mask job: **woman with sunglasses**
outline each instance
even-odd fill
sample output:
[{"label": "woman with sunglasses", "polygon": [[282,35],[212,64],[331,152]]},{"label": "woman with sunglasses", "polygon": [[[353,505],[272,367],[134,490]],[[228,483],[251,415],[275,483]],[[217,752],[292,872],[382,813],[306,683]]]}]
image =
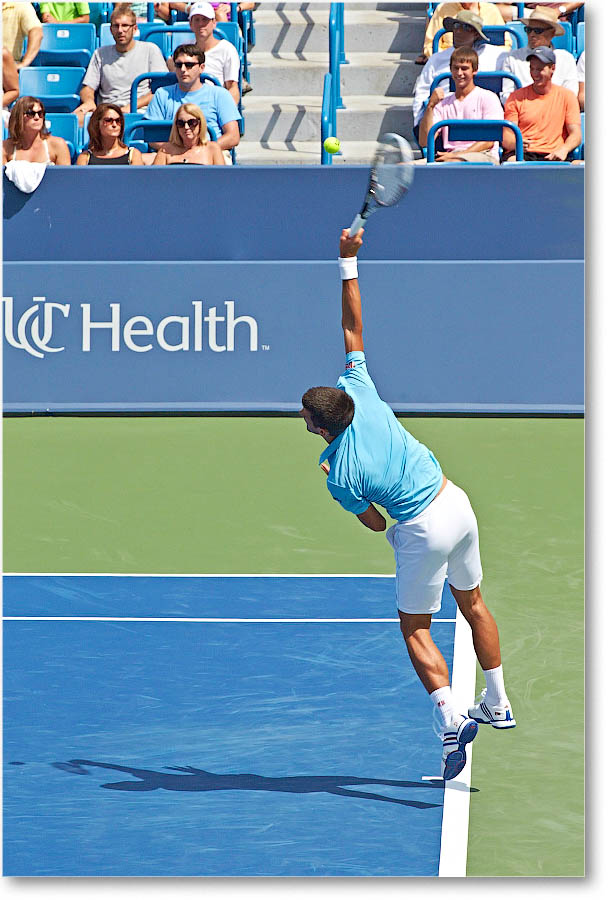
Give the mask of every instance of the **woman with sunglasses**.
[{"label": "woman with sunglasses", "polygon": [[143,165],[144,161],[141,153],[138,149],[127,146],[123,141],[125,122],[123,113],[118,105],[110,103],[102,103],[93,111],[88,125],[89,141],[89,147],[78,156],[77,165]]},{"label": "woman with sunglasses", "polygon": [[205,117],[200,108],[196,104],[187,103],[181,105],[176,112],[168,143],[162,144],[154,160],[154,165],[186,164],[209,165],[225,165],[225,160],[221,149],[217,143],[207,139],[207,125]]},{"label": "woman with sunglasses", "polygon": [[49,165],[63,165],[67,166],[71,165],[70,151],[66,142],[62,138],[53,136],[49,132],[45,123],[45,108],[41,101],[31,96],[25,96],[18,99],[11,110],[8,126],[9,137],[3,142],[3,165],[10,160],[21,160],[33,163],[45,163]]}]

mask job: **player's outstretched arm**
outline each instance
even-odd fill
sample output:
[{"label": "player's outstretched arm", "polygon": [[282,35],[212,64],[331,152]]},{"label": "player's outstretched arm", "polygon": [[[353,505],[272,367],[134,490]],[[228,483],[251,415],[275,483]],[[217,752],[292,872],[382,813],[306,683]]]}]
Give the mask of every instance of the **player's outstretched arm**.
[{"label": "player's outstretched arm", "polygon": [[[345,349],[346,353],[357,350],[363,350],[361,299],[356,270],[353,277],[343,277],[342,286],[342,325],[344,336]],[[350,238],[348,229],[343,229],[340,240],[340,258],[356,258],[359,249],[362,245],[363,228],[355,235]]]}]

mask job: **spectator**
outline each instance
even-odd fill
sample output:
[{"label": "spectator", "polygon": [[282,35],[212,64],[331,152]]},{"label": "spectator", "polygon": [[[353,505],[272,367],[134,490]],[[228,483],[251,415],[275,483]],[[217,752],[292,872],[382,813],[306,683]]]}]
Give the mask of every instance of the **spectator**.
[{"label": "spectator", "polygon": [[[443,28],[443,19],[449,17],[453,18],[464,9],[472,11],[481,18],[483,25],[505,25],[504,21],[494,2],[468,2],[464,3],[452,2],[440,3],[429,22],[426,29],[422,53],[415,60],[416,64],[424,65],[433,52],[433,39],[435,34]],[[452,45],[452,34],[448,33],[442,36],[439,41],[438,50],[444,50]],[[511,39],[507,34],[504,46],[511,47]]]},{"label": "spectator", "polygon": [[576,69],[578,80],[578,97],[580,110],[584,112],[585,106],[585,51],[583,50],[578,60]]},{"label": "spectator", "polygon": [[[111,15],[111,32],[116,44],[100,47],[94,52],[85,75],[80,93],[81,105],[74,111],[82,126],[86,113],[93,111],[97,103],[115,103],[125,112],[129,112],[131,86],[134,79],[146,72],[164,72],[168,71],[161,51],[153,42],[135,41],[136,16],[128,4],[117,4]],[[144,109],[152,98],[149,78],[138,85],[137,108]]]},{"label": "spectator", "polygon": [[89,23],[90,19],[90,12],[89,3],[75,3],[62,2],[58,3],[39,3],[39,10],[41,18],[43,23]]},{"label": "spectator", "polygon": [[[524,159],[529,160],[563,161],[582,141],[580,113],[577,97],[568,89],[552,83],[556,62],[555,52],[549,47],[539,47],[528,52],[532,84],[517,90],[511,94],[505,106],[505,119],[516,124],[522,133],[524,144]],[[515,137],[510,130],[505,129],[503,136],[503,162],[514,155]]]},{"label": "spectator", "polygon": [[222,151],[228,151],[237,146],[240,140],[239,126],[240,114],[233,99],[228,91],[207,81],[202,82],[200,77],[205,67],[205,52],[195,45],[188,44],[177,47],[173,54],[173,58],[178,84],[158,88],[144,115],[150,119],[173,119],[180,105],[185,102],[194,103],[201,108],[208,124],[213,131],[212,136],[218,135],[217,141]]},{"label": "spectator", "polygon": [[88,123],[89,143],[88,149],[83,151],[77,158],[77,165],[144,165],[141,152],[136,148],[128,147],[123,141],[125,126],[124,114],[117,104],[102,103],[96,107]]},{"label": "spectator", "polygon": [[[526,3],[526,13],[532,12],[534,8],[542,7],[555,9],[557,14],[562,21],[567,20],[574,11],[583,5],[584,0],[575,0],[575,2],[567,2],[569,3],[560,2]],[[517,4],[503,3],[497,3],[497,7],[506,22],[515,20],[517,15]]]},{"label": "spectator", "polygon": [[[189,12],[190,26],[196,38],[196,44],[205,54],[205,73],[214,76],[230,93],[237,105],[240,100],[239,83],[240,59],[237,50],[229,40],[214,38],[215,14],[212,4],[207,2],[196,2],[191,5]],[[167,63],[170,69],[174,68],[172,58]]]},{"label": "spectator", "polygon": [[8,106],[18,98],[19,94],[19,77],[15,62],[11,54],[7,49],[3,47],[3,64],[2,77],[3,99],[3,109],[7,114],[5,124],[8,122]]},{"label": "spectator", "polygon": [[[501,55],[499,68],[516,75],[524,88],[532,83],[528,58],[531,51],[538,47],[548,47],[552,49],[552,39],[557,35],[564,35],[564,30],[557,17],[557,11],[551,8],[536,7],[527,18],[522,19],[528,38],[528,46]],[[554,49],[556,63],[553,83],[567,88],[578,95],[578,80],[576,72],[576,62],[572,54],[562,49]],[[504,104],[514,89],[513,82],[504,80],[501,99]]]},{"label": "spectator", "polygon": [[448,71],[451,56],[454,49],[461,47],[472,47],[477,53],[481,71],[493,71],[500,68],[497,60],[504,54],[504,47],[490,44],[482,29],[483,25],[481,18],[470,10],[461,10],[454,18],[448,17],[443,20],[443,28],[453,33],[453,46],[431,55],[415,83],[413,104],[414,126],[414,136],[418,139],[420,122],[433,80],[438,74]]},{"label": "spectator", "polygon": [[45,108],[40,100],[31,96],[25,96],[18,99],[11,110],[8,127],[9,136],[3,143],[3,165],[10,160],[19,160],[35,163],[41,163],[70,166],[71,162],[70,153],[67,143],[62,138],[50,135],[45,124]]},{"label": "spectator", "polygon": [[196,104],[184,103],[177,110],[168,143],[161,145],[154,161],[154,165],[190,164],[203,165],[225,165],[224,156],[217,142],[208,140],[207,135],[207,124],[201,109]]},{"label": "spectator", "polygon": [[[177,13],[177,21],[182,21],[188,19],[188,8],[193,5],[185,2],[156,3],[157,14],[167,22],[171,22],[171,9]],[[217,22],[226,22],[231,20],[231,8],[229,3],[223,2],[213,2],[210,4],[214,9],[215,13],[214,17]],[[253,2],[240,2],[237,7],[237,11],[253,10],[257,5]]]},{"label": "spectator", "polygon": [[[431,96],[420,125],[420,146],[426,147],[429,130],[435,122],[447,119],[503,119],[503,111],[498,96],[493,92],[474,85],[474,75],[478,68],[478,56],[475,50],[469,47],[454,48],[450,61],[450,71],[455,83],[455,92],[445,95],[442,87],[437,87]],[[499,155],[498,142],[486,141],[449,141],[448,136],[448,127],[443,127],[441,133],[444,150],[436,154],[437,162],[454,161],[474,161],[499,163]]]},{"label": "spectator", "polygon": [[[31,65],[37,55],[41,45],[43,33],[42,26],[31,3],[13,2],[2,2],[2,25],[3,45],[13,56],[17,69]],[[23,41],[27,37],[27,51],[22,56]]]}]

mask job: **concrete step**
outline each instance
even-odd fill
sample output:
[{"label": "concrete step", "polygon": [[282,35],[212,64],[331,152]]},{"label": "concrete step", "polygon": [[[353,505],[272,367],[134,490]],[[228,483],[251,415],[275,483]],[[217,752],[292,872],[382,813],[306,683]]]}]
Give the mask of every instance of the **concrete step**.
[{"label": "concrete step", "polygon": [[[277,8],[264,10],[263,5],[255,12],[256,32],[256,51],[280,53],[287,52],[328,51],[329,37],[329,4],[304,4],[300,8],[286,9]],[[346,5],[344,17],[345,27],[344,45],[346,57],[352,52],[385,51],[419,53],[424,20],[424,7],[418,12],[404,12],[363,9]]]},{"label": "concrete step", "polygon": [[[246,131],[245,136],[248,141],[301,141],[320,140],[322,95],[301,95],[297,100],[284,97],[275,99],[269,110],[267,98],[253,99],[253,94],[248,94],[245,112]],[[392,131],[408,137],[413,127],[412,98],[393,98],[359,95],[344,97],[346,108],[337,112],[337,136],[344,141],[367,139],[373,140],[384,131]]]},{"label": "concrete step", "polygon": [[[251,79],[256,96],[296,96],[310,93],[315,90],[322,91],[323,79],[328,70],[328,53],[322,52],[306,51],[302,53],[288,52],[279,53],[259,52],[251,55]],[[404,54],[381,52],[349,53],[349,65],[341,65],[341,94],[373,94],[389,96],[412,95],[414,83],[421,69],[413,63],[416,54]]]},{"label": "concrete step", "polygon": [[[238,165],[320,165],[321,155],[320,141],[295,141],[291,142],[273,141],[262,143],[243,141],[238,148]],[[333,156],[333,165],[370,165],[376,146],[376,141],[353,141],[342,143],[340,153]],[[417,148],[414,153],[417,158],[423,156]]]}]

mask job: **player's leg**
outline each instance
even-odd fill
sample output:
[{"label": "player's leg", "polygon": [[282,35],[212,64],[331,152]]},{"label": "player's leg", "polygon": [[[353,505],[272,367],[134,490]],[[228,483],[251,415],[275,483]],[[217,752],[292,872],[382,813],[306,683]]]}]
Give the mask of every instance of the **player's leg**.
[{"label": "player's leg", "polygon": [[468,710],[468,714],[478,722],[492,725],[497,728],[513,728],[516,724],[504,685],[498,628],[492,615],[485,604],[479,585],[482,577],[477,521],[466,493],[454,485],[450,499],[452,520],[461,524],[462,536],[448,557],[448,579],[452,593],[462,614],[471,627],[474,649],[484,675],[486,687],[479,702]]},{"label": "player's leg", "polygon": [[460,714],[455,710],[449,680],[449,674],[446,662],[430,635],[431,614],[411,614],[399,610],[400,626],[413,667],[439,713],[442,719],[443,726],[441,734],[443,744],[442,763],[442,775],[445,780],[451,780],[461,772],[466,763],[466,745],[474,739],[477,733],[477,724],[471,717]]}]

